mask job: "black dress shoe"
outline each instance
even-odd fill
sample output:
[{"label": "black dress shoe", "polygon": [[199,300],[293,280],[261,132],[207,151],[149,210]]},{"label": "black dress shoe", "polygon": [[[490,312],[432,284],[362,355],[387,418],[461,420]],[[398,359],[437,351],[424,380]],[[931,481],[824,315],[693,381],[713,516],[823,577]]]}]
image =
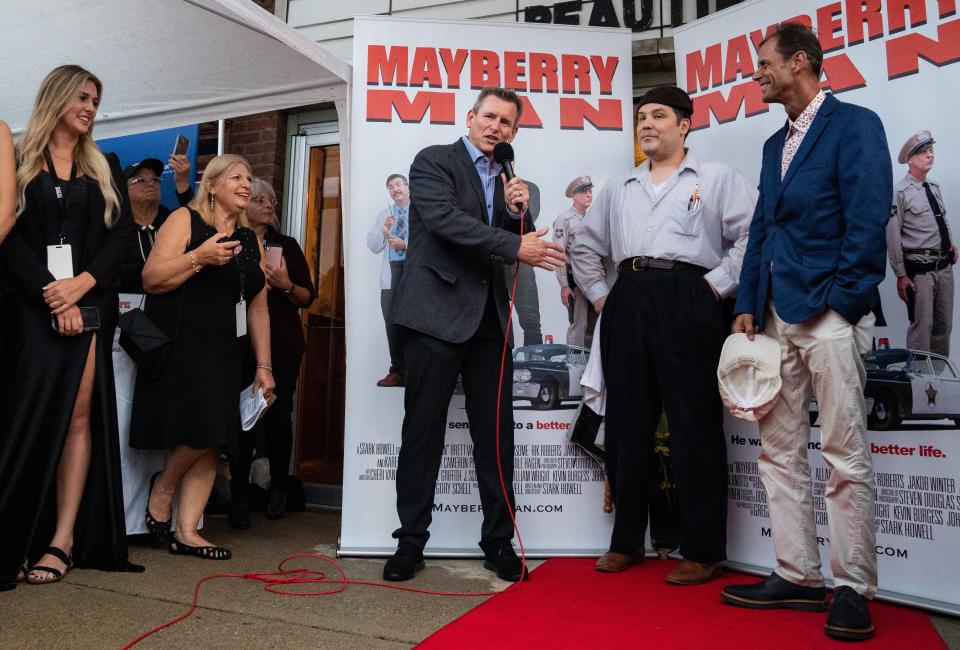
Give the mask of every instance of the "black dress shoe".
[{"label": "black dress shoe", "polygon": [[280,519],[286,511],[286,502],[287,498],[286,491],[280,488],[271,487],[268,492],[265,514],[266,519],[271,520]]},{"label": "black dress shoe", "polygon": [[231,501],[229,506],[228,517],[228,524],[232,529],[243,530],[249,529],[250,524],[249,514],[250,510],[248,502]]},{"label": "black dress shoe", "polygon": [[383,572],[383,578],[388,581],[404,581],[412,579],[418,571],[422,570],[425,566],[422,549],[414,545],[401,543],[392,557],[386,562]]},{"label": "black dress shoe", "polygon": [[728,585],[721,590],[721,598],[726,604],[755,609],[774,609],[783,608],[807,611],[826,611],[826,589],[822,587],[806,587],[787,581],[775,573],[772,574],[759,583],[744,585]]},{"label": "black dress shoe", "polygon": [[513,582],[529,579],[529,572],[523,565],[509,540],[481,542],[480,545],[485,554],[483,567],[496,573],[497,577],[503,580]]},{"label": "black dress shoe", "polygon": [[869,639],[874,635],[874,630],[869,613],[867,599],[848,586],[841,586],[834,591],[825,628],[825,635],[839,640],[852,641],[857,641]]}]

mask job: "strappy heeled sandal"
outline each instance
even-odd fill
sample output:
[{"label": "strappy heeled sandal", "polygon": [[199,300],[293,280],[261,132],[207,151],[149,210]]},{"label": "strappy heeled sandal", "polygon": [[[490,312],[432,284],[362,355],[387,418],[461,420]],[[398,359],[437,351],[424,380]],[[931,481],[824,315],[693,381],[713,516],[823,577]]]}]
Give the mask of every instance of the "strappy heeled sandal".
[{"label": "strappy heeled sandal", "polygon": [[177,555],[186,555],[202,559],[223,561],[228,560],[233,556],[231,550],[220,546],[191,546],[179,541],[174,536],[169,543],[169,553]]},{"label": "strappy heeled sandal", "polygon": [[171,539],[172,518],[166,521],[158,521],[150,512],[149,505],[150,495],[152,495],[155,482],[161,472],[157,472],[150,478],[148,497],[145,512],[145,523],[148,530],[154,539],[163,544],[169,543]]},{"label": "strappy heeled sandal", "polygon": [[[51,555],[55,557],[65,564],[65,570],[61,570],[54,568],[41,565],[35,565],[25,577],[25,581],[29,584],[34,585],[38,585],[54,583],[63,579],[73,566],[72,557],[66,554],[62,549],[50,546],[44,552],[45,555]],[[30,574],[36,571],[43,571],[54,577],[48,579],[37,579],[31,578]]]}]

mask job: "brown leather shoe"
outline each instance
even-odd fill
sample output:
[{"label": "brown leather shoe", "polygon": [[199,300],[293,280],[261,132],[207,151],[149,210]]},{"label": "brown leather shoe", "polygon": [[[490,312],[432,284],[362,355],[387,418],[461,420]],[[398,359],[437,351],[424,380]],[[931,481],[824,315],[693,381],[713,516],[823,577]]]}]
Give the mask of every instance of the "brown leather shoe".
[{"label": "brown leather shoe", "polygon": [[602,572],[621,572],[626,570],[633,564],[642,562],[645,552],[643,548],[635,550],[632,554],[626,554],[610,551],[603,554],[597,561],[595,565],[596,570]]},{"label": "brown leather shoe", "polygon": [[403,387],[405,384],[405,376],[399,373],[390,371],[385,377],[378,381],[376,385],[380,387]]},{"label": "brown leather shoe", "polygon": [[723,572],[723,565],[721,562],[711,563],[703,563],[682,559],[677,566],[672,569],[666,576],[666,582],[671,584],[685,586],[703,584],[720,576]]}]

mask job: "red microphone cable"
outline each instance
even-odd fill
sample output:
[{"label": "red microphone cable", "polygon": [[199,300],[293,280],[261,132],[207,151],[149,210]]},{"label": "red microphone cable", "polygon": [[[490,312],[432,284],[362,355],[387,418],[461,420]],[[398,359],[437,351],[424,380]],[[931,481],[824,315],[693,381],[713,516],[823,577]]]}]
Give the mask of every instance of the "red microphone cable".
[{"label": "red microphone cable", "polygon": [[[498,474],[502,492],[520,549],[521,569],[521,576],[519,581],[508,587],[506,591],[523,581],[526,577],[527,571],[525,550],[519,528],[517,523],[513,505],[510,501],[507,487],[504,478],[500,450],[500,416],[502,404],[502,391],[505,367],[505,362],[509,347],[509,341],[514,309],[514,303],[519,273],[520,262],[517,260],[510,296],[509,306],[501,355],[497,395],[495,441]],[[519,232],[522,244],[526,206],[524,206],[519,218]],[[512,393],[510,397],[512,406]]]},{"label": "red microphone cable", "polygon": [[[453,592],[430,590],[371,581],[349,580],[340,565],[332,559],[322,555],[308,553],[291,555],[280,562],[277,571],[261,573],[214,573],[201,578],[195,585],[191,604],[186,612],[140,635],[123,646],[122,650],[127,650],[153,635],[177,624],[190,617],[199,606],[200,589],[205,582],[222,578],[241,579],[263,583],[263,591],[284,596],[326,596],[343,592],[348,585],[368,586],[426,595],[453,597],[487,597],[505,593],[517,587],[527,575],[526,555],[520,532],[504,478],[500,452],[500,416],[502,405],[502,393],[506,356],[508,349],[519,270],[519,261],[510,292],[510,300],[501,355],[497,394],[495,440],[498,475],[502,492],[520,549],[521,567],[521,579],[501,591],[479,592]],[[341,577],[331,579],[322,571],[303,569],[284,569],[286,563],[299,558],[310,558],[322,561],[332,566]],[[305,584],[335,585],[330,588],[317,591],[288,591],[284,587]],[[524,234],[524,216],[521,212],[519,227],[521,239]]]}]

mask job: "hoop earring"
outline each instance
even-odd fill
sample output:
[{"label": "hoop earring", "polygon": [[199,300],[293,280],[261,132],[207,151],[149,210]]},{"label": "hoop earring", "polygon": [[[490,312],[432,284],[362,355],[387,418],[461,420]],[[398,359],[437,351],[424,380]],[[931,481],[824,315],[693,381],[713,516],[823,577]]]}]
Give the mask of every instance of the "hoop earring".
[{"label": "hoop earring", "polygon": [[213,211],[215,199],[213,194],[209,194],[209,209]]}]

